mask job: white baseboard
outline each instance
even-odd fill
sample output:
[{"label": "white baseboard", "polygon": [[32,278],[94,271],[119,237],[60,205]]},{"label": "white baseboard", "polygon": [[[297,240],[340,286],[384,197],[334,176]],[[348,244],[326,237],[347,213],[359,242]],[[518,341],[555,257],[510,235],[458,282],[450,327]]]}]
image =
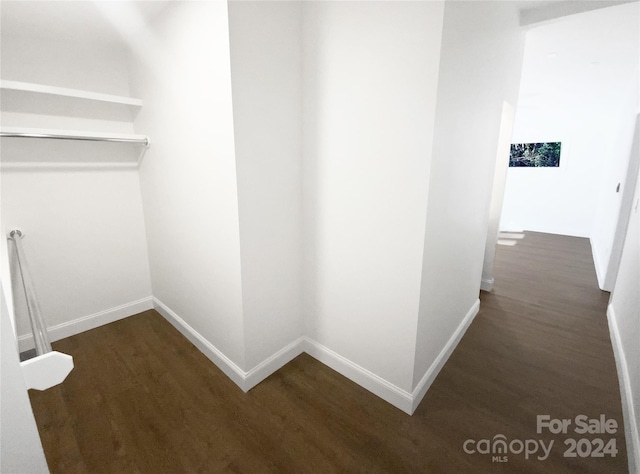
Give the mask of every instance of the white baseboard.
[{"label": "white baseboard", "polygon": [[446,362],[451,355],[468,328],[479,311],[480,307],[480,300],[477,299],[467,313],[438,356],[417,385],[412,394],[412,405],[410,413],[411,415],[418,406]]},{"label": "white baseboard", "polygon": [[410,393],[401,389],[393,384],[347,359],[317,342],[305,337],[304,351],[319,361],[391,404],[395,406],[406,413],[411,414],[413,399]]},{"label": "white baseboard", "polygon": [[153,297],[153,305],[156,310],[180,332],[236,384],[244,390],[244,386],[245,372],[199,333],[167,306],[155,297]]},{"label": "white baseboard", "polygon": [[481,282],[480,289],[488,292],[492,291],[493,286],[494,282],[494,278],[487,279],[482,277]]},{"label": "white baseboard", "polygon": [[413,393],[409,393],[317,342],[305,336],[298,338],[249,371],[245,372],[162,302],[154,297],[153,300],[155,309],[188,339],[245,392],[249,390],[303,352],[305,352],[349,379],[403,411],[411,415],[415,410],[479,310],[479,300],[476,301],[418,385]]},{"label": "white baseboard", "polygon": [[627,445],[627,452],[629,468],[629,472],[640,472],[640,428],[636,423],[636,418],[629,370],[623,348],[619,330],[616,320],[614,307],[610,304],[607,309],[607,315],[611,339],[619,380],[623,413],[624,418],[625,434]]},{"label": "white baseboard", "polygon": [[[152,297],[150,296],[139,300],[124,304],[119,306],[47,328],[50,341],[55,341],[78,334],[85,331],[116,321],[153,308]],[[18,343],[19,351],[23,352],[34,348],[34,343],[32,334],[18,336]]]},{"label": "white baseboard", "polygon": [[303,352],[304,342],[305,337],[300,337],[289,344],[262,362],[252,369],[245,373],[245,377],[243,389],[246,392],[278,370]]},{"label": "white baseboard", "polygon": [[249,390],[290,361],[302,353],[303,337],[298,338],[250,370],[246,372],[225,355],[167,306],[154,296],[153,301],[154,308],[179,331],[236,384],[245,392]]},{"label": "white baseboard", "polygon": [[411,415],[418,406],[429,388],[463,336],[479,310],[481,300],[477,299],[474,303],[445,346],[436,359],[431,365],[412,393],[407,392],[364,368],[356,364],[317,342],[305,337],[304,351],[321,362],[403,411]]},{"label": "white baseboard", "polygon": [[[311,356],[408,414],[412,414],[470,324],[479,309],[479,300],[476,301],[418,385],[412,393],[407,392],[310,338],[303,336],[292,342],[247,372],[242,369],[207,340],[165,304],[155,297],[150,297],[48,328],[52,342],[154,308],[245,392],[249,390],[303,352],[307,352]],[[33,347],[33,339],[30,335],[19,337],[20,352]]]},{"label": "white baseboard", "polygon": [[607,274],[606,268],[602,268],[602,267],[599,261],[593,240],[589,238],[595,270],[599,288],[604,291],[613,291],[605,286],[606,281],[606,272]]},{"label": "white baseboard", "polygon": [[411,394],[401,389],[316,342],[304,336],[297,339],[252,369],[246,372],[228,358],[167,306],[154,297],[153,301],[157,311],[174,326],[237,385],[246,392],[303,352],[308,354],[397,407],[410,414],[412,403]]}]

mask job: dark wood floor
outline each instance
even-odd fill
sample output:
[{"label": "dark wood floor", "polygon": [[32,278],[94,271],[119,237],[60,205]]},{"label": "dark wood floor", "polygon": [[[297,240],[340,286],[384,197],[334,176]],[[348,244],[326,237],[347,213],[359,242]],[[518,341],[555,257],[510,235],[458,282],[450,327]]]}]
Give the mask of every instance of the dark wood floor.
[{"label": "dark wood floor", "polygon": [[[498,247],[495,292],[483,294],[480,312],[413,416],[408,416],[310,357],[303,354],[245,395],[155,311],[148,312],[54,343],[55,349],[72,354],[77,365],[63,385],[30,394],[51,472],[122,473],[242,472],[323,473],[337,472],[434,473],[525,472],[554,473],[627,473],[618,382],[605,316],[608,295],[597,288],[588,240],[529,233],[516,247]],[[614,418],[620,426],[616,435],[590,436],[617,440],[618,456],[563,458],[565,436],[536,434],[536,414],[571,419],[581,414]],[[501,433],[509,439],[555,441],[549,460],[524,459],[524,455],[509,454],[507,463],[492,462],[491,455],[465,454],[462,444],[468,439],[491,439]]]}]

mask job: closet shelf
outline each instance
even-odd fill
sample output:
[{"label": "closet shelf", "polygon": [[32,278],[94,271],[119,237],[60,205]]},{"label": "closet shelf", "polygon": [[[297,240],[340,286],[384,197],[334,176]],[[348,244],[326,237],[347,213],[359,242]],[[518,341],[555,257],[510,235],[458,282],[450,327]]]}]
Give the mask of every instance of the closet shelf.
[{"label": "closet shelf", "polygon": [[66,98],[80,99],[121,105],[137,107],[142,107],[143,103],[140,99],[114,95],[105,94],[87,91],[46,85],[7,80],[0,80],[0,89],[4,93],[5,91],[12,92],[40,94],[45,94],[51,96],[56,96]]}]

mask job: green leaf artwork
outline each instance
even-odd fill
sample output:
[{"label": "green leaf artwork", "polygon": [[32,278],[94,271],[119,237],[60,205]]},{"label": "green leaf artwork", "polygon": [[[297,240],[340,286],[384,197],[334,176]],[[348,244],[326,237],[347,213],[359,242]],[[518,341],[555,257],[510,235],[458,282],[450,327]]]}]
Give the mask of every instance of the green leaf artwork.
[{"label": "green leaf artwork", "polygon": [[561,150],[561,142],[544,142],[542,143],[523,143],[511,145],[509,167],[559,167]]}]

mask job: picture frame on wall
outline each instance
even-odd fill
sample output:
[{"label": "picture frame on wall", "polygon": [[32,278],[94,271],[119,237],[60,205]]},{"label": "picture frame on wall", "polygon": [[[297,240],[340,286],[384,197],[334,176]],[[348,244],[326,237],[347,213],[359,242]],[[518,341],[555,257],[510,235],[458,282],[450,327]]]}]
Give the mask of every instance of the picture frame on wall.
[{"label": "picture frame on wall", "polygon": [[561,154],[561,142],[537,142],[535,143],[521,143],[511,144],[510,152],[509,167],[533,167],[537,168],[548,167],[559,167]]}]

